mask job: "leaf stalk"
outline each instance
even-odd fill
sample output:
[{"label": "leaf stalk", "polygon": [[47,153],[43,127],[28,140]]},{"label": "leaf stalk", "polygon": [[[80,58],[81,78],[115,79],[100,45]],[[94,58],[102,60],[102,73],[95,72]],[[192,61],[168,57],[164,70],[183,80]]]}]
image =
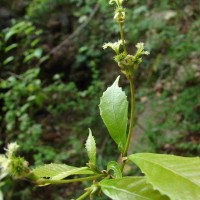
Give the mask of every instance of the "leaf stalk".
[{"label": "leaf stalk", "polygon": [[85,199],[90,195],[91,191],[86,191],[85,193],[75,200],[84,200]]}]

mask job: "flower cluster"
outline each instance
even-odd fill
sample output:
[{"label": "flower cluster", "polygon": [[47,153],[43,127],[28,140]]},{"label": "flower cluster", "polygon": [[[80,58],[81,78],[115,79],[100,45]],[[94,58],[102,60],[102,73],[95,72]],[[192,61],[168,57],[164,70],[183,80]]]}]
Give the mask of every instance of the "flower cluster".
[{"label": "flower cluster", "polygon": [[0,155],[0,167],[3,175],[12,174],[10,175],[18,176],[22,175],[23,172],[27,171],[28,167],[28,162],[23,159],[25,158],[17,157],[16,158],[16,154],[15,156],[17,149],[18,151],[19,145],[16,143],[11,143],[7,145],[9,146],[4,150],[6,150],[6,154],[4,155]]},{"label": "flower cluster", "polygon": [[[116,4],[114,19],[118,21],[120,28],[120,32],[121,40],[119,40],[116,42],[111,43],[111,42],[106,43],[103,45],[103,49],[105,49],[109,47],[114,50],[115,54],[114,59],[117,63],[120,68],[122,73],[125,74],[128,79],[132,79],[134,76],[134,70],[136,70],[141,63],[142,61],[142,56],[145,55],[149,55],[149,52],[144,50],[144,43],[138,43],[136,46],[137,50],[134,56],[127,53],[127,51],[124,38],[124,33],[123,29],[125,18],[125,9],[122,4],[123,4],[124,0],[110,0],[109,3],[110,4]],[[120,50],[120,46],[123,46],[123,50],[121,53]]]},{"label": "flower cluster", "polygon": [[110,42],[103,45],[103,49],[105,49],[109,47],[113,49],[115,51],[116,55],[114,56],[114,60],[116,61],[122,72],[124,74],[128,77],[133,77],[133,73],[135,69],[136,70],[141,62],[142,62],[142,56],[145,55],[149,55],[149,52],[144,50],[144,43],[138,43],[136,46],[137,50],[135,54],[136,55],[128,55],[124,52],[120,53],[120,47],[122,44],[122,40],[118,40],[120,41],[112,43]]}]

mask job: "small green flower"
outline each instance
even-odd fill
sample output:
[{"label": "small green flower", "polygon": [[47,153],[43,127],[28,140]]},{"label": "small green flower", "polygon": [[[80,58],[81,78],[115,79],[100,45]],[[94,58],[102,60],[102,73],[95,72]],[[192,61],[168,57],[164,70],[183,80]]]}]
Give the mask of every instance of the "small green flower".
[{"label": "small green flower", "polygon": [[118,56],[119,52],[120,46],[121,45],[123,44],[122,40],[118,40],[120,41],[112,43],[110,42],[106,43],[103,45],[103,49],[105,49],[109,47],[113,49]]},{"label": "small green flower", "polygon": [[125,11],[118,11],[116,10],[114,17],[114,19],[118,21],[119,22],[124,23],[125,18],[126,14],[125,16]]},{"label": "small green flower", "polygon": [[136,55],[138,56],[143,55],[147,55],[151,54],[147,51],[144,51],[144,43],[140,42],[142,43],[137,43],[136,48],[138,49]]},{"label": "small green flower", "polygon": [[122,2],[123,4],[124,0],[110,0],[109,3],[111,5],[115,3],[116,3],[118,7],[122,6]]},{"label": "small green flower", "polygon": [[118,63],[119,62],[121,62],[125,59],[126,55],[126,54],[127,53],[123,52],[119,54],[114,57],[114,60]]}]

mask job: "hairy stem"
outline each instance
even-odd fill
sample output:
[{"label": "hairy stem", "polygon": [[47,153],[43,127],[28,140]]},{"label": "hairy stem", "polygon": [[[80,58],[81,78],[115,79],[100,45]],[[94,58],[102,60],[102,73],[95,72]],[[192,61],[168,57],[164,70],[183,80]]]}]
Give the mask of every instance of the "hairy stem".
[{"label": "hairy stem", "polygon": [[[135,95],[133,82],[133,78],[131,78],[133,77],[129,78],[131,93],[131,113],[130,120],[129,131],[127,140],[126,144],[125,149],[122,156],[125,157],[127,156],[128,152],[128,150],[130,143],[133,130],[134,123],[134,119],[135,105]],[[121,168],[122,172],[123,170],[125,165],[125,161],[123,161]]]},{"label": "hairy stem", "polygon": [[125,43],[124,34],[123,27],[123,23],[120,22],[119,24],[120,26],[120,34],[123,46],[124,51],[127,55],[127,52]]},{"label": "hairy stem", "polygon": [[92,191],[88,191],[86,192],[78,198],[75,200],[83,200],[89,196],[91,192]]},{"label": "hairy stem", "polygon": [[91,177],[78,178],[67,180],[57,180],[45,179],[41,179],[36,182],[40,185],[45,184],[65,184],[75,182],[81,182],[85,181],[94,180],[101,177],[105,176],[105,174],[99,174],[101,175],[89,176]]}]

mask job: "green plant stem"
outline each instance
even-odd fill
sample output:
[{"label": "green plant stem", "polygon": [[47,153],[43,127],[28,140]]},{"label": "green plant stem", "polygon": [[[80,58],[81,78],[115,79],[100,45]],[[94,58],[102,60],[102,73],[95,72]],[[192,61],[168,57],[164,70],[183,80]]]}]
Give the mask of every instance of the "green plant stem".
[{"label": "green plant stem", "polygon": [[127,55],[126,45],[125,44],[124,34],[123,27],[123,23],[119,22],[120,28],[120,34],[123,46],[124,51]]},{"label": "green plant stem", "polygon": [[[131,96],[131,112],[130,123],[128,136],[126,144],[125,149],[122,156],[125,157],[127,156],[128,152],[128,150],[130,143],[133,130],[134,123],[134,119],[135,105],[135,95],[133,82],[133,78],[131,76],[129,79],[130,84]],[[122,172],[123,170],[125,165],[125,161],[123,161],[121,168]]]},{"label": "green plant stem", "polygon": [[65,184],[75,182],[80,182],[92,180],[105,176],[105,174],[101,174],[97,175],[88,177],[80,178],[79,178],[67,180],[57,180],[45,179],[41,179],[36,182],[40,185],[45,184]]},{"label": "green plant stem", "polygon": [[88,196],[90,195],[91,191],[88,191],[86,192],[78,198],[75,200],[83,200]]}]

